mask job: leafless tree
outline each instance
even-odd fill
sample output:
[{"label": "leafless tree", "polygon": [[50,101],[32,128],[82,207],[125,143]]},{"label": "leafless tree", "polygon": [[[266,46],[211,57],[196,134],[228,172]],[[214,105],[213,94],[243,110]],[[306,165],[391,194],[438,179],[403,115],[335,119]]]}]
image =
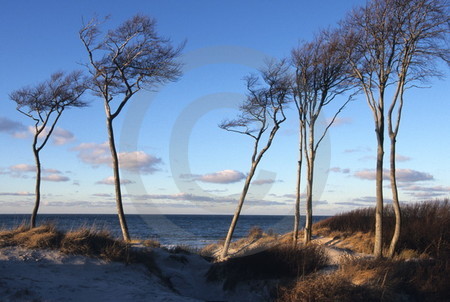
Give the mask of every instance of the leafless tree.
[{"label": "leafless tree", "polygon": [[[387,119],[388,132],[391,140],[390,165],[390,175],[396,221],[396,225],[389,251],[389,256],[393,255],[400,233],[401,223],[401,214],[396,181],[395,166],[396,139],[399,128],[403,104],[403,96],[407,83],[416,80],[420,80],[430,75],[436,74],[433,64],[434,58],[448,56],[448,50],[444,49],[439,41],[444,41],[448,31],[448,5],[446,1],[434,0],[373,0],[364,7],[357,9],[350,13],[342,24],[342,32],[346,42],[345,50],[351,66],[353,75],[358,82],[366,97],[367,102],[373,114],[377,144],[376,183],[376,214],[374,256],[383,257],[382,235],[383,225],[383,181],[384,133]],[[390,105],[386,107],[386,96],[391,86],[395,86]],[[388,108],[388,113],[385,117],[385,108]]]},{"label": "leafless tree", "polygon": [[414,87],[416,82],[422,82],[431,77],[441,75],[433,63],[438,59],[443,59],[446,63],[450,61],[450,51],[447,41],[450,30],[450,22],[448,2],[436,0],[397,0],[392,4],[392,8],[395,12],[394,22],[397,27],[400,38],[394,72],[396,82],[394,92],[387,116],[388,132],[390,140],[390,179],[396,223],[393,236],[388,251],[388,256],[393,258],[400,235],[401,227],[401,209],[398,194],[396,174],[396,144],[404,102],[404,93],[406,89]]},{"label": "leafless tree", "polygon": [[236,209],[226,237],[222,253],[222,259],[227,257],[230,243],[255,171],[263,156],[270,147],[280,126],[286,119],[283,107],[290,95],[290,78],[288,74],[288,68],[286,62],[282,61],[278,63],[270,62],[265,69],[261,71],[261,77],[265,85],[261,85],[258,76],[253,75],[246,77],[247,88],[249,93],[244,103],[240,108],[240,115],[235,120],[227,120],[221,123],[219,127],[225,130],[246,135],[254,140],[253,150],[251,158],[251,166],[248,174]]},{"label": "leafless tree", "polygon": [[18,111],[34,121],[34,136],[32,144],[32,148],[36,165],[35,202],[30,221],[31,228],[36,227],[36,220],[41,198],[41,169],[40,152],[47,143],[53,132],[59,119],[65,110],[72,107],[85,107],[87,104],[79,99],[87,88],[86,82],[81,72],[77,71],[67,74],[62,72],[58,72],[51,75],[50,79],[33,87],[26,87],[15,91],[10,94],[10,99],[16,102]]},{"label": "leafless tree", "polygon": [[87,51],[89,58],[88,68],[92,78],[92,89],[96,95],[103,99],[106,117],[106,123],[114,175],[116,202],[119,220],[124,240],[130,240],[128,229],[123,208],[120,183],[119,164],[113,129],[113,121],[121,112],[132,96],[142,89],[154,89],[163,84],[178,79],[181,74],[181,65],[176,59],[184,46],[173,47],[170,40],[159,36],[156,31],[156,21],[146,16],[136,15],[123,23],[115,29],[108,31],[101,39],[100,22],[94,18],[80,30],[79,35]]},{"label": "leafless tree", "polygon": [[341,41],[336,31],[322,31],[312,42],[306,43],[292,51],[292,60],[295,70],[294,101],[298,112],[300,136],[299,149],[300,153],[298,165],[297,186],[297,193],[295,211],[294,236],[294,245],[297,241],[299,221],[301,164],[302,164],[302,149],[305,155],[307,169],[306,174],[307,181],[306,204],[306,217],[304,242],[309,244],[312,234],[312,208],[314,173],[314,165],[318,148],[330,128],[339,114],[351,99],[351,96],[345,98],[334,115],[327,123],[323,131],[317,132],[317,121],[325,106],[337,101],[337,97],[342,95],[353,87],[349,81],[348,68],[340,46]]}]

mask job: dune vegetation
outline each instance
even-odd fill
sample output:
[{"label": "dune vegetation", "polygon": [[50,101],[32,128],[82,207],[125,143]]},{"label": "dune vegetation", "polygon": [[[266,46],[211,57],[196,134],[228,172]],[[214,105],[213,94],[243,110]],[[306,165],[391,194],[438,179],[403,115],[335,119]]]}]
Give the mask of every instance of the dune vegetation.
[{"label": "dune vegetation", "polygon": [[[374,219],[373,208],[361,209],[336,215],[313,225],[313,239],[310,244],[292,244],[292,234],[282,234],[266,233],[258,227],[252,228],[246,237],[232,242],[229,257],[225,260],[220,257],[223,241],[197,250],[182,246],[169,250],[178,259],[196,253],[211,263],[204,279],[211,283],[220,284],[225,292],[233,292],[238,286],[254,286],[273,301],[449,301],[450,295],[450,203],[447,199],[407,205],[403,205],[403,228],[394,258],[374,258],[371,254],[374,240],[373,231]],[[23,225],[12,230],[0,230],[0,248],[16,246],[31,249],[52,249],[68,255],[80,255],[130,264],[143,263],[151,272],[164,280],[162,263],[157,263],[153,250],[162,248],[158,242],[151,240],[128,242],[114,238],[106,231],[84,228],[61,233],[53,224],[46,224],[35,228]],[[385,213],[385,238],[392,234],[395,223],[392,209],[387,207]],[[330,251],[338,251],[338,261],[330,259]],[[188,260],[179,262],[183,269],[190,269]],[[390,245],[386,238],[385,247]]]}]

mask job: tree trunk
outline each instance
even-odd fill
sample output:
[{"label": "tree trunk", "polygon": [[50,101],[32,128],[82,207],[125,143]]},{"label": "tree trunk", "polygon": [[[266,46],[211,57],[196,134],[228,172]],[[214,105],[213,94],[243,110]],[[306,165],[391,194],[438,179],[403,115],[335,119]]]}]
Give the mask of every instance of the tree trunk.
[{"label": "tree trunk", "polygon": [[299,148],[299,157],[297,173],[296,196],[295,208],[294,219],[293,243],[294,248],[296,245],[297,247],[299,228],[301,215],[300,217],[300,211],[301,189],[301,175],[303,155],[303,128],[301,122],[300,123]]},{"label": "tree trunk", "polygon": [[382,116],[378,119],[378,123],[376,129],[377,143],[378,141],[377,152],[376,177],[376,199],[375,222],[375,234],[374,251],[374,255],[377,259],[382,257],[383,239],[383,168],[384,146],[383,144],[384,140],[384,117]]},{"label": "tree trunk", "polygon": [[307,155],[307,185],[306,208],[306,216],[304,236],[304,243],[307,244],[311,241],[312,237],[312,204],[313,186],[314,164],[315,159],[314,136],[314,123],[315,122],[311,121],[309,135],[309,143]]},{"label": "tree trunk", "polygon": [[130,241],[130,238],[127,224],[123,208],[121,189],[119,167],[119,162],[115,144],[114,133],[112,124],[113,120],[109,115],[108,109],[107,112],[107,117],[106,122],[108,131],[108,135],[113,168],[114,176],[114,180],[116,200],[116,204],[118,215],[120,225],[124,241]]},{"label": "tree trunk", "polygon": [[33,151],[35,159],[36,167],[36,173],[35,194],[35,203],[31,217],[30,222],[30,227],[35,229],[36,225],[36,219],[38,211],[40,204],[40,199],[41,195],[40,191],[41,181],[41,164],[39,155],[39,151],[35,148],[35,145],[33,145]]},{"label": "tree trunk", "polygon": [[391,139],[390,162],[390,177],[392,193],[393,201],[393,207],[395,215],[395,226],[393,235],[388,252],[388,257],[392,258],[395,252],[397,244],[399,240],[402,222],[401,219],[401,210],[398,195],[397,183],[396,178],[396,164],[395,160],[396,154],[396,139],[394,134],[391,134]]},{"label": "tree trunk", "polygon": [[238,205],[236,209],[226,237],[222,253],[222,259],[225,259],[227,257],[228,251],[234,231],[244,203],[246,195],[247,195],[250,184],[257,166],[257,163],[253,162],[249,173],[246,179],[243,190],[240,197]]},{"label": "tree trunk", "polygon": [[313,175],[314,169],[312,165],[310,166],[312,167],[308,167],[307,176],[307,187],[306,208],[306,217],[304,235],[304,243],[307,244],[311,241],[312,237],[312,199],[313,179]]},{"label": "tree trunk", "polygon": [[[300,219],[300,205],[301,185],[301,167],[302,163],[301,158],[298,162],[297,180],[296,193],[295,211],[294,216],[294,220],[293,241],[293,247],[297,246],[299,229]],[[300,155],[302,153],[301,149],[300,151]]]}]

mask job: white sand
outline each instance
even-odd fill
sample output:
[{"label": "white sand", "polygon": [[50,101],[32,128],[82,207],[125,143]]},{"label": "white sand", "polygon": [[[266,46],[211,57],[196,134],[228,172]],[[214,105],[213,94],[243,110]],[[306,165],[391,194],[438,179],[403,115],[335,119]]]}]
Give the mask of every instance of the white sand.
[{"label": "white sand", "polygon": [[197,255],[172,254],[160,249],[155,250],[155,259],[163,274],[173,285],[173,290],[163,283],[161,279],[151,273],[142,265],[127,265],[120,263],[108,263],[104,261],[80,256],[67,256],[55,251],[43,250],[30,250],[16,247],[0,248],[0,301],[187,301],[265,301],[266,290],[256,284],[241,284],[233,291],[223,291],[221,283],[206,282],[205,275],[211,264]]}]

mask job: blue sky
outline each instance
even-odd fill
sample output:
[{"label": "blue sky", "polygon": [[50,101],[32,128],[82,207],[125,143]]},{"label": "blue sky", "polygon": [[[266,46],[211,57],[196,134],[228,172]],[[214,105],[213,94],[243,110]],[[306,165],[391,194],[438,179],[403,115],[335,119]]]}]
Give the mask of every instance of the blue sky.
[{"label": "blue sky", "polygon": [[[245,94],[244,76],[262,66],[265,58],[283,58],[299,43],[309,39],[321,28],[332,26],[353,6],[364,4],[362,0],[342,1],[164,1],[51,1],[18,1],[4,2],[0,14],[0,37],[3,42],[0,51],[0,97],[2,108],[0,115],[0,213],[30,213],[34,198],[34,162],[31,150],[30,120],[18,113],[8,95],[13,90],[45,80],[55,71],[80,69],[87,58],[77,34],[83,19],[88,20],[96,14],[100,16],[111,15],[108,26],[114,27],[137,13],[148,15],[157,19],[159,32],[177,44],[187,41],[183,54],[184,74],[180,80],[162,87],[158,92],[143,92],[136,96],[115,123],[119,151],[122,159],[122,172],[126,213],[186,213],[219,214],[232,213],[249,167],[252,142],[249,138],[221,130],[216,126],[225,118],[232,118]],[[90,107],[65,112],[52,141],[41,151],[44,172],[42,213],[115,213],[115,209],[102,102],[91,95],[86,95]],[[447,76],[444,80],[433,80],[427,88],[408,91],[398,142],[398,161],[401,201],[405,203],[450,196],[448,121],[450,106],[448,99],[448,67],[442,67]],[[332,214],[363,206],[373,206],[375,193],[374,173],[376,144],[372,116],[362,94],[346,108],[322,145],[318,159],[314,214]],[[296,118],[293,110],[288,110],[288,119],[282,126],[273,146],[264,157],[249,195],[243,214],[291,214],[293,210],[298,140]],[[323,122],[332,116],[335,106],[324,111]],[[390,190],[387,185],[385,194],[389,200]]]}]

